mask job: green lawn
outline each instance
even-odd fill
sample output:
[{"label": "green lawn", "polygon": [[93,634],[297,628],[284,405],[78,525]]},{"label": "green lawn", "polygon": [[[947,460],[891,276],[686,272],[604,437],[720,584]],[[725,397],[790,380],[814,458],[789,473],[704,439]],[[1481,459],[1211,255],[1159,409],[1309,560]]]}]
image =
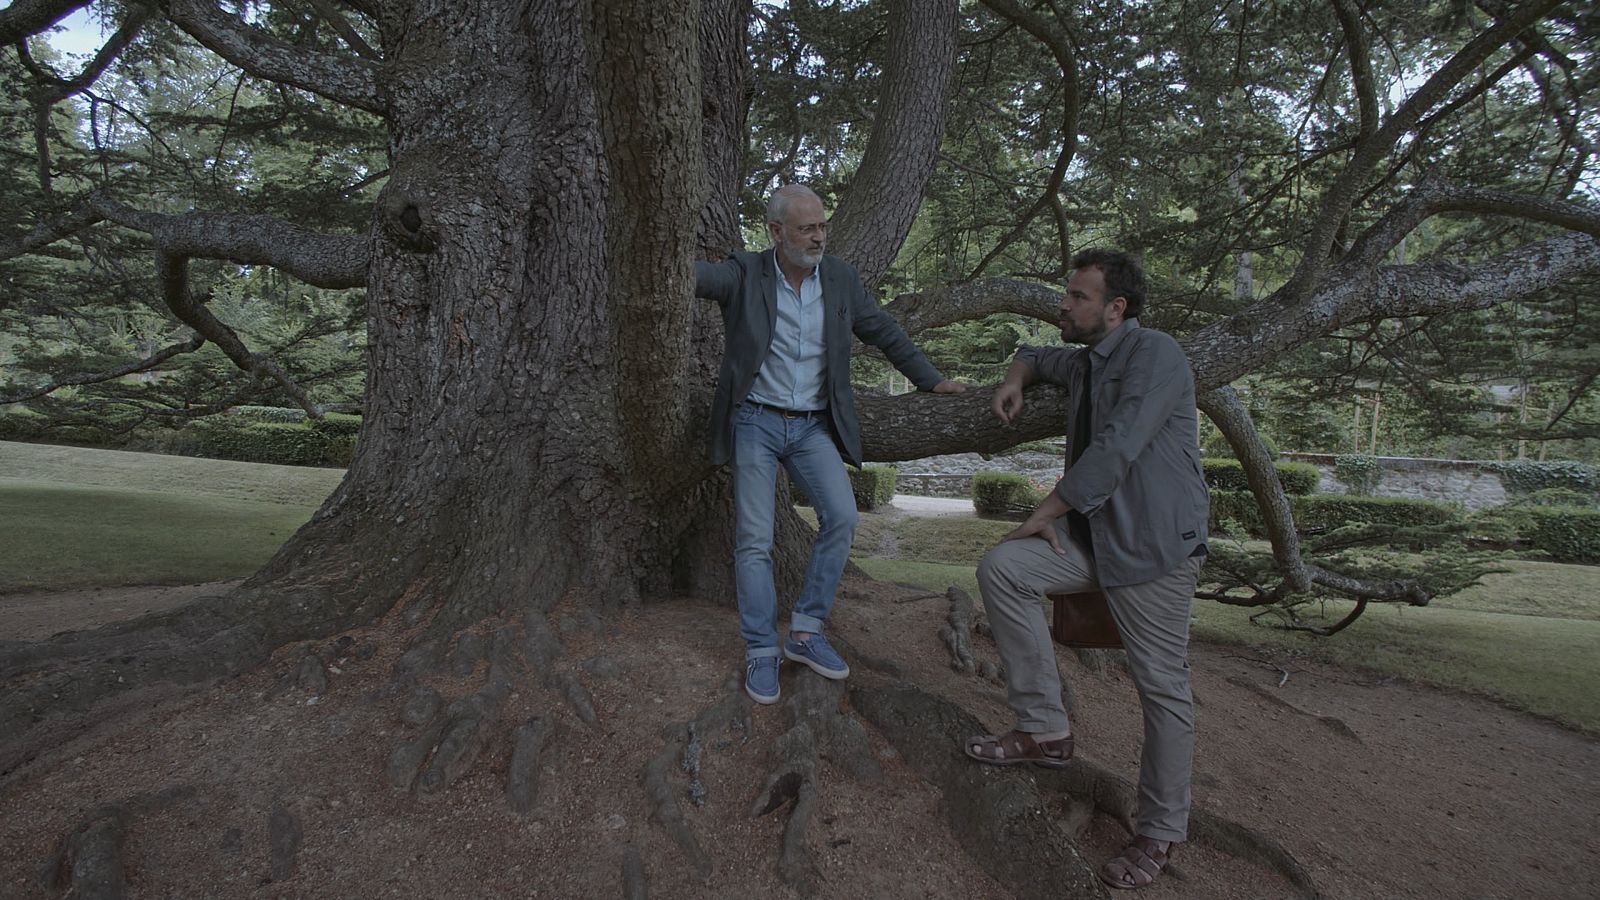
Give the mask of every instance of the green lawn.
[{"label": "green lawn", "polygon": [[169,491],[161,492],[0,478],[0,589],[0,593],[25,590],[134,584],[184,584],[247,576],[256,570],[317,508]]},{"label": "green lawn", "polygon": [[[1348,629],[1328,638],[1267,628],[1248,621],[1249,611],[1202,600],[1194,605],[1193,637],[1200,640],[1283,651],[1326,662],[1479,693],[1591,732],[1600,732],[1600,665],[1595,664],[1600,641],[1600,622],[1592,616],[1573,618],[1488,612],[1437,605],[1424,608],[1374,606]],[[910,584],[940,592],[955,584],[978,600],[974,566],[858,557],[853,560],[873,578]],[[1600,568],[1574,566],[1576,578],[1600,586]],[[1326,614],[1331,620],[1341,617],[1350,605],[1329,602]],[[1512,595],[1498,602],[1511,606],[1526,602]]]},{"label": "green lawn", "polygon": [[[289,467],[145,454],[0,442],[0,591],[146,583],[184,584],[249,575],[296,529],[306,521],[343,475],[337,470]],[[1511,573],[1489,576],[1483,585],[1423,608],[1373,607],[1351,628],[1329,639],[1252,626],[1247,611],[1210,602],[1196,603],[1194,633],[1200,639],[1278,651],[1477,692],[1600,733],[1600,600],[1600,567],[1510,560]],[[872,576],[942,591],[953,583],[977,597],[974,568],[980,556],[1016,523],[968,518],[921,518],[866,514],[858,531],[854,560]],[[1329,603],[1326,615],[1337,619],[1347,606]],[[891,550],[896,559],[876,558]]]},{"label": "green lawn", "polygon": [[0,592],[130,584],[186,584],[246,576],[261,566],[291,533],[308,519],[342,476],[342,471],[253,464],[138,453],[0,442]]}]

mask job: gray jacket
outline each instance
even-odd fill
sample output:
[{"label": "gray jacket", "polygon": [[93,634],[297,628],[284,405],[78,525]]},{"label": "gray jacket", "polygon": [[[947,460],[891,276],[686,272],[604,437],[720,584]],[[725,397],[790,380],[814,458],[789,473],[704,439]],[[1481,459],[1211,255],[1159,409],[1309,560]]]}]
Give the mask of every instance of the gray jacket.
[{"label": "gray jacket", "polygon": [[[719,464],[729,461],[733,450],[733,409],[746,398],[769,351],[774,333],[777,273],[772,250],[736,253],[721,263],[695,262],[696,296],[717,301],[722,310],[725,327],[725,344],[712,411],[711,460]],[[845,460],[860,466],[862,453],[859,427],[849,375],[851,334],[883,350],[885,356],[921,390],[930,390],[944,379],[900,327],[865,290],[854,268],[838,257],[824,256],[820,266],[824,310],[825,394],[836,443]]]},{"label": "gray jacket", "polygon": [[1089,440],[1080,459],[1067,467],[1055,490],[1065,502],[1088,517],[1101,586],[1126,586],[1151,580],[1172,571],[1207,540],[1209,498],[1199,459],[1194,383],[1190,366],[1179,344],[1166,333],[1140,327],[1137,320],[1128,320],[1091,349],[1022,347],[1015,359],[1028,365],[1039,378],[1068,388],[1069,429],[1079,401],[1084,366],[1091,357],[1092,424],[1089,435],[1070,434],[1068,461],[1080,441]]}]

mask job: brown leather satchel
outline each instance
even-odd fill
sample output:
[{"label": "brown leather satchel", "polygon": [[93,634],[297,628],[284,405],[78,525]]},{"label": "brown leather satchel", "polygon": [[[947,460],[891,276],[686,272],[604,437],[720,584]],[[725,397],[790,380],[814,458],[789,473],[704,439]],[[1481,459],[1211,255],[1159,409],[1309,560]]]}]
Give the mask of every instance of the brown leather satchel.
[{"label": "brown leather satchel", "polygon": [[1055,643],[1074,648],[1118,649],[1123,646],[1120,634],[1110,612],[1104,594],[1099,591],[1048,594],[1053,606],[1051,633]]}]

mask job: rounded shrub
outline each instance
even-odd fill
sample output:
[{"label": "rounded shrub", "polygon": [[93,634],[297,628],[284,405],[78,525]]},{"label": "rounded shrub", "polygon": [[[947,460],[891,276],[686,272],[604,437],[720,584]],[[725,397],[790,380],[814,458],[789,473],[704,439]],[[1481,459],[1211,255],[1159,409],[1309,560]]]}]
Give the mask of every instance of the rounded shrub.
[{"label": "rounded shrub", "polygon": [[1032,511],[1042,500],[1045,493],[1021,474],[1002,472],[979,472],[972,475],[970,493],[975,510],[981,515],[1006,515]]}]

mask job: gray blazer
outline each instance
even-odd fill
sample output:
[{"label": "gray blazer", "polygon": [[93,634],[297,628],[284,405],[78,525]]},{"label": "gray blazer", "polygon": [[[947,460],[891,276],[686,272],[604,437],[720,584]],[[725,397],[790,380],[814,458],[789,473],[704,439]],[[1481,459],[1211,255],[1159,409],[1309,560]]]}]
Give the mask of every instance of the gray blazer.
[{"label": "gray blazer", "polygon": [[1143,583],[1172,571],[1207,540],[1209,498],[1199,458],[1194,384],[1190,366],[1179,344],[1166,333],[1140,327],[1137,320],[1128,320],[1091,349],[1021,347],[1015,360],[1026,363],[1039,378],[1068,388],[1069,430],[1079,402],[1084,366],[1091,358],[1092,425],[1088,435],[1070,434],[1068,461],[1074,448],[1087,439],[1081,458],[1067,467],[1055,493],[1089,520],[1100,584],[1109,587]]},{"label": "gray blazer", "polygon": [[[711,460],[725,464],[732,456],[734,408],[746,398],[770,349],[774,333],[777,271],[772,250],[757,253],[737,252],[721,263],[695,262],[696,296],[717,301],[725,323],[725,344],[712,411]],[[862,457],[860,432],[849,375],[851,334],[883,350],[887,358],[921,390],[930,390],[944,379],[900,327],[865,290],[855,269],[838,257],[824,256],[820,268],[824,312],[825,392],[835,440],[844,459],[859,466]]]}]

